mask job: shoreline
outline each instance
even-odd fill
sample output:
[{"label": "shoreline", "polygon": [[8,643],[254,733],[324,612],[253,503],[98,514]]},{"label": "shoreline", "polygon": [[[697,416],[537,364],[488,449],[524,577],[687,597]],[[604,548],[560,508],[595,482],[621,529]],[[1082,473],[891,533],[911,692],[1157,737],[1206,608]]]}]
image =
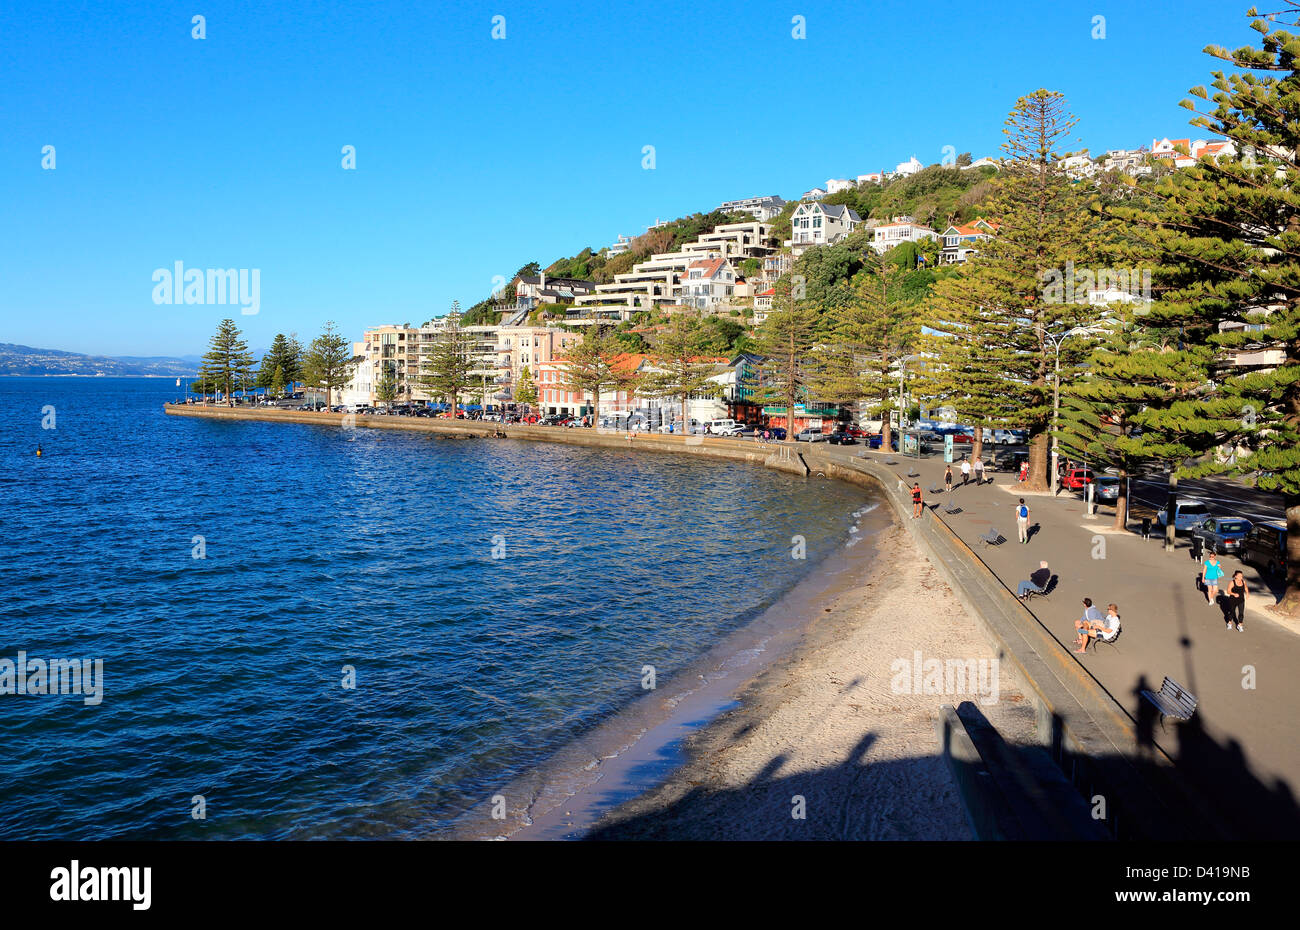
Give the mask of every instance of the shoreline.
[{"label": "shoreline", "polygon": [[[1031,700],[1016,687],[1012,669],[1000,666],[979,625],[895,518],[878,538],[877,555],[868,571],[843,590],[828,592],[816,620],[806,625],[797,647],[750,678],[743,686],[738,704],[685,738],[686,761],[657,787],[623,803],[603,817],[586,838],[596,840],[974,840],[957,785],[939,749],[935,731],[942,704],[973,700],[1010,744],[1036,744],[1036,716]],[[995,689],[916,693],[898,664],[918,656],[990,663]]]},{"label": "shoreline", "polygon": [[822,560],[764,611],[724,637],[678,673],[569,742],[533,770],[514,779],[498,793],[459,816],[438,838],[541,840],[580,839],[618,804],[633,800],[658,787],[688,760],[681,749],[694,732],[711,725],[738,701],[738,696],[766,669],[788,657],[828,609],[824,603],[856,584],[856,574],[879,558],[874,541],[891,529],[893,518],[880,495],[867,495],[853,515],[858,522],[841,549]]}]

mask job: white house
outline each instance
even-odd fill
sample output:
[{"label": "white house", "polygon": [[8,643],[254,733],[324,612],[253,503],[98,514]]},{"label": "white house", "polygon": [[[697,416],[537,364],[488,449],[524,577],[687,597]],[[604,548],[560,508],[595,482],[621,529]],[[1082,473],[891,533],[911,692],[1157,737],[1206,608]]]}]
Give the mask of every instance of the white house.
[{"label": "white house", "polygon": [[1096,173],[1097,168],[1086,149],[1079,153],[1067,156],[1058,161],[1058,167],[1069,177],[1076,180],[1093,177]]},{"label": "white house", "polygon": [[962,166],[962,170],[966,170],[978,168],[986,166],[998,167],[998,162],[993,158],[985,156],[977,160],[966,166]]},{"label": "white house", "polygon": [[885,178],[885,174],[882,170],[881,172],[870,173],[857,176],[857,182],[860,184],[872,183],[877,185],[882,184]]},{"label": "white house", "polygon": [[809,247],[834,243],[850,233],[862,222],[860,216],[849,207],[842,205],[828,205],[820,203],[801,203],[791,216],[792,238],[787,244],[791,246],[796,256]]},{"label": "white house", "polygon": [[856,181],[847,179],[827,179],[825,189],[828,195],[840,192],[854,189],[856,186]]},{"label": "white house", "polygon": [[607,255],[611,257],[621,254],[630,250],[631,246],[631,237],[622,235],[619,235],[616,242],[608,247]]},{"label": "white house", "polygon": [[924,165],[913,155],[908,161],[898,164],[893,173],[898,176],[906,177],[917,173],[923,169]]},{"label": "white house", "polygon": [[924,238],[939,239],[935,230],[917,223],[911,217],[901,216],[890,222],[875,227],[872,248],[880,254],[904,242],[914,242]]},{"label": "white house", "polygon": [[681,305],[694,307],[698,309],[711,309],[722,303],[729,302],[735,291],[736,273],[726,258],[715,258],[695,261],[689,265],[680,285],[679,293]]},{"label": "white house", "polygon": [[801,200],[810,200],[817,201],[822,199],[827,195],[827,191],[821,188],[815,188],[806,192],[801,196]]}]

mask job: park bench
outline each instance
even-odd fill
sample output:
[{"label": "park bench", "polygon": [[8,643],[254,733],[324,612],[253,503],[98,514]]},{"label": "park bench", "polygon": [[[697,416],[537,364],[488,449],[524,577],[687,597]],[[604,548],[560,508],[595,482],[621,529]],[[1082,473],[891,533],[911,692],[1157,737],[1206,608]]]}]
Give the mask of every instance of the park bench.
[{"label": "park bench", "polygon": [[1197,699],[1166,675],[1159,692],[1141,691],[1141,697],[1150,702],[1160,713],[1162,717],[1173,717],[1180,720],[1190,720],[1196,709]]},{"label": "park bench", "polygon": [[[1110,640],[1106,640],[1099,636],[1090,636],[1088,645],[1092,646],[1094,653],[1099,645],[1105,645],[1113,647],[1117,645],[1118,639],[1123,635],[1123,629],[1121,626],[1121,630]],[[1195,702],[1193,699],[1193,710]]]},{"label": "park bench", "polygon": [[944,489],[939,486],[930,486],[927,492],[933,495],[943,493]]},{"label": "park bench", "polygon": [[885,463],[887,465],[894,465],[899,464],[897,460],[893,458],[886,458]]},{"label": "park bench", "polygon": [[1049,578],[1046,584],[1042,589],[1031,588],[1027,591],[1023,600],[1027,601],[1035,597],[1049,598],[1051,594],[1056,588],[1059,578],[1057,574],[1052,574]]},{"label": "park bench", "polygon": [[907,473],[907,477],[919,477],[919,471],[917,471],[914,465],[909,467],[909,469]]},{"label": "park bench", "polygon": [[985,547],[995,547],[1006,541],[996,528],[991,528],[988,532],[978,537],[978,541]]},{"label": "park bench", "polygon": [[945,514],[954,515],[962,511],[961,507],[956,505],[950,497],[946,502],[943,511]]}]

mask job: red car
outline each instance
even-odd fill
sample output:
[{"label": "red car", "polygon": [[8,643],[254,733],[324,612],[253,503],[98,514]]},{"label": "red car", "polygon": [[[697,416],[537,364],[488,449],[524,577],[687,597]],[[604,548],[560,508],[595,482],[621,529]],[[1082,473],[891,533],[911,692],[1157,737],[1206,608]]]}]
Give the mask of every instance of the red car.
[{"label": "red car", "polygon": [[1062,486],[1070,490],[1081,490],[1088,484],[1094,482],[1094,476],[1091,469],[1083,468],[1075,468],[1066,472],[1061,482]]},{"label": "red car", "polygon": [[865,439],[872,435],[860,427],[855,425],[851,425],[844,428],[842,432],[857,439]]}]

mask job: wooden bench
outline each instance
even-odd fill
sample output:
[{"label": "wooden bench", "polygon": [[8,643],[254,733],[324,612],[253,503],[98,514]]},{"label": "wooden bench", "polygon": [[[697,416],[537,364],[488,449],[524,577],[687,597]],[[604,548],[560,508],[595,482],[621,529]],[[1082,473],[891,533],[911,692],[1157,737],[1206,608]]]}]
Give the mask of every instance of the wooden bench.
[{"label": "wooden bench", "polygon": [[996,528],[991,528],[988,533],[981,535],[978,539],[979,543],[986,547],[995,547],[1006,541]]},{"label": "wooden bench", "polygon": [[1190,720],[1197,708],[1197,699],[1171,678],[1166,675],[1159,692],[1142,691],[1140,696],[1155,706],[1163,718],[1170,717],[1181,720]]}]

